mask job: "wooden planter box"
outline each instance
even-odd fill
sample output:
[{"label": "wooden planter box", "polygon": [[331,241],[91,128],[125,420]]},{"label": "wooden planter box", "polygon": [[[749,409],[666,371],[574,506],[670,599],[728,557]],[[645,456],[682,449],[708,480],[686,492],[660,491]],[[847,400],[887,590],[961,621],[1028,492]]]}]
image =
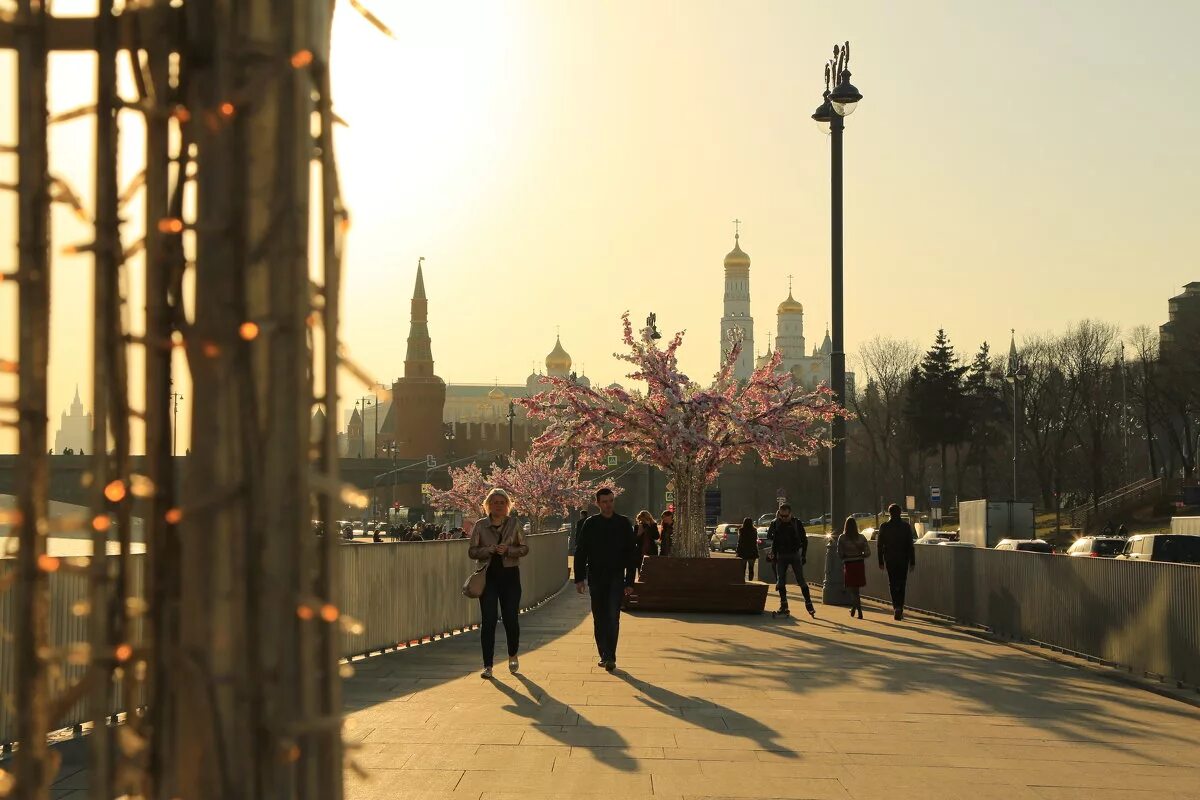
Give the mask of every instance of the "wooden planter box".
[{"label": "wooden planter box", "polygon": [[633,594],[625,599],[623,606],[624,610],[717,612],[734,613],[760,613],[764,610],[768,586],[762,583],[748,583],[744,580],[745,568],[741,559],[648,557],[644,559],[641,577],[635,584]]}]

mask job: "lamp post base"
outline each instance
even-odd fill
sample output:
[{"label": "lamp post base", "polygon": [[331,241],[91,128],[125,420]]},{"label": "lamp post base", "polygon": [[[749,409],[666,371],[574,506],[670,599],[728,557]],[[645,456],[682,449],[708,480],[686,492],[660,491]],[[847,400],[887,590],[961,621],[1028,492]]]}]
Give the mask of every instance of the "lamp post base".
[{"label": "lamp post base", "polygon": [[837,553],[836,540],[832,537],[828,537],[826,543],[824,578],[822,593],[822,604],[847,607],[851,605],[851,597],[844,584],[842,561]]}]

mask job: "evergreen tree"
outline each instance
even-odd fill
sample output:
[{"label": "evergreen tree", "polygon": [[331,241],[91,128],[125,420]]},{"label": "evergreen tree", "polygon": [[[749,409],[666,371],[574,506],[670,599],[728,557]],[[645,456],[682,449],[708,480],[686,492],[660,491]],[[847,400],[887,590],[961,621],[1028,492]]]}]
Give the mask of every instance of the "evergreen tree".
[{"label": "evergreen tree", "polygon": [[912,387],[906,412],[913,426],[921,452],[939,451],[942,480],[946,477],[946,449],[967,439],[969,409],[963,380],[968,367],[961,365],[944,329],[939,329],[935,341],[914,370]]},{"label": "evergreen tree", "polygon": [[967,433],[971,446],[970,460],[980,471],[980,497],[989,497],[988,471],[990,451],[999,436],[998,423],[1004,416],[1003,402],[999,388],[993,379],[994,365],[991,358],[989,344],[984,341],[965,374],[964,385],[967,413]]}]

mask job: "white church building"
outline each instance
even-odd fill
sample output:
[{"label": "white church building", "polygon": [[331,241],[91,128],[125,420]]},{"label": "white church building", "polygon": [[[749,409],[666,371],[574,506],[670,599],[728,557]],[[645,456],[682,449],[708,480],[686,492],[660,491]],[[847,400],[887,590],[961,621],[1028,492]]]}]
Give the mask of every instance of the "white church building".
[{"label": "white church building", "polygon": [[[734,370],[735,378],[748,381],[753,369],[768,362],[775,350],[781,354],[780,367],[790,372],[800,384],[809,389],[829,380],[832,343],[827,329],[821,344],[808,349],[804,329],[804,306],[793,297],[790,275],[787,298],[778,305],[776,312],[776,329],[773,342],[769,331],[766,353],[754,358],[754,322],[750,306],[750,256],[740,248],[740,228],[735,228],[735,246],[724,258],[725,283],[723,316],[721,320],[721,359],[722,363],[730,351],[735,333],[740,332],[742,339],[742,350]],[[851,397],[854,390],[854,375],[847,372],[847,397]]]}]

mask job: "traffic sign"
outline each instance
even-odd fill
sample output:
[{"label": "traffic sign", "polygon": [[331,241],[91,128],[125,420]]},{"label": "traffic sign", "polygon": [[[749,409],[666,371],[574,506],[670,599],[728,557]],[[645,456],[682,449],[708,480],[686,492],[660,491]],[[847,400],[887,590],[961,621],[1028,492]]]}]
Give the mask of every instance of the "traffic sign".
[{"label": "traffic sign", "polygon": [[618,464],[618,457],[615,455],[608,455],[607,458],[607,465],[610,467],[616,467]]},{"label": "traffic sign", "polygon": [[937,486],[930,486],[930,499],[931,505],[938,505],[941,501],[941,489]]},{"label": "traffic sign", "polygon": [[423,483],[421,486],[421,493],[424,495],[430,495],[433,488],[432,484],[427,483]]},{"label": "traffic sign", "polygon": [[932,519],[936,520],[940,520],[942,517],[942,509],[938,506],[931,507]]},{"label": "traffic sign", "polygon": [[915,496],[908,495],[910,496],[906,496],[906,509],[910,511],[915,510],[916,506],[916,500]]},{"label": "traffic sign", "polygon": [[665,491],[665,502],[669,504],[674,502],[674,491]]}]

